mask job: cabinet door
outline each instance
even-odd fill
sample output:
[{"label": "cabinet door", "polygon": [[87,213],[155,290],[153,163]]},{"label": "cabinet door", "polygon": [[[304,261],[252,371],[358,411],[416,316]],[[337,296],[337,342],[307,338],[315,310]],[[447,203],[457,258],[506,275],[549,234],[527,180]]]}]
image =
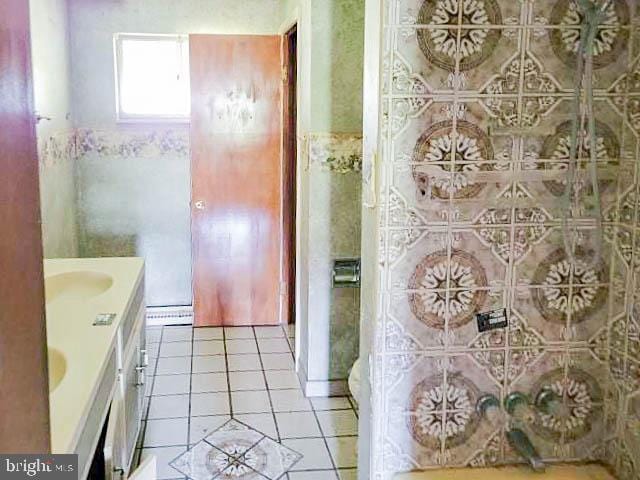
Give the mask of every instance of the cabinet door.
[{"label": "cabinet door", "polygon": [[132,458],[141,424],[144,394],[146,379],[145,373],[146,368],[143,362],[143,355],[140,348],[144,331],[139,324],[130,342],[130,348],[128,354],[125,358],[124,369],[124,402],[126,426],[125,426],[127,460]]},{"label": "cabinet door", "polygon": [[155,455],[151,455],[144,460],[134,472],[130,475],[128,480],[157,480],[157,463]]},{"label": "cabinet door", "polygon": [[124,415],[122,398],[117,390],[112,401],[110,410],[104,447],[105,473],[106,480],[121,480],[124,476],[127,460],[125,447],[126,441],[124,423]]}]

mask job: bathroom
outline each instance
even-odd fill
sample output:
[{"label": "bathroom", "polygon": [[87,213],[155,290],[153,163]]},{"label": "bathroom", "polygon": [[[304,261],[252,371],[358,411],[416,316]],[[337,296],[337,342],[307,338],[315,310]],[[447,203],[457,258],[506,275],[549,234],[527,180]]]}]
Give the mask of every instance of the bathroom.
[{"label": "bathroom", "polygon": [[0,401],[0,453],[77,454],[77,478],[155,478],[414,479],[499,478],[640,479],[640,333],[636,252],[640,117],[640,24],[633,0],[147,0],[1,0],[0,17],[0,87],[0,165],[3,196],[0,211],[9,231],[0,245],[1,353],[3,397]]}]

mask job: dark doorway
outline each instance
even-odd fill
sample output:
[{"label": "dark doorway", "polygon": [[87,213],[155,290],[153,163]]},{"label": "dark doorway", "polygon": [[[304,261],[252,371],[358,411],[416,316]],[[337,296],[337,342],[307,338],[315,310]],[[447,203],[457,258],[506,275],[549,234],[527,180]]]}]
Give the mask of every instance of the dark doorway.
[{"label": "dark doorway", "polygon": [[295,323],[296,255],[296,197],[297,139],[297,25],[295,25],[284,35],[283,46],[283,70],[284,74],[283,115],[283,125],[284,129],[283,138],[283,222],[283,278],[284,290],[282,311],[283,315],[283,324]]}]

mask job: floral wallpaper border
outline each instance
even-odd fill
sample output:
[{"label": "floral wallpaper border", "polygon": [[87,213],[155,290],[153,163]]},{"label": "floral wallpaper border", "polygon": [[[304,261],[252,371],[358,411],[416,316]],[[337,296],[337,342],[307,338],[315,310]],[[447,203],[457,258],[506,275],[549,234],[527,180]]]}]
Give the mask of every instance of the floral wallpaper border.
[{"label": "floral wallpaper border", "polygon": [[38,138],[38,152],[39,164],[43,167],[52,167],[74,160],[76,156],[75,151],[75,131],[71,130],[69,131],[59,132],[43,138]]},{"label": "floral wallpaper border", "polygon": [[69,161],[75,161],[85,155],[96,154],[102,157],[132,157],[137,158],[169,155],[188,156],[190,151],[189,136],[189,128],[179,129],[147,129],[136,131],[91,129],[85,129],[81,128],[53,134],[39,141],[38,150],[39,162],[42,167],[53,167]]},{"label": "floral wallpaper border", "polygon": [[362,135],[354,133],[311,133],[309,136],[309,155],[311,164],[320,165],[324,170],[342,174],[353,172],[360,172],[362,169]]},{"label": "floral wallpaper border", "polygon": [[79,129],[76,132],[76,141],[77,155],[80,156],[92,153],[100,156],[125,157],[146,157],[173,154],[184,156],[190,153],[189,128],[182,129],[160,129],[133,131],[119,130]]}]

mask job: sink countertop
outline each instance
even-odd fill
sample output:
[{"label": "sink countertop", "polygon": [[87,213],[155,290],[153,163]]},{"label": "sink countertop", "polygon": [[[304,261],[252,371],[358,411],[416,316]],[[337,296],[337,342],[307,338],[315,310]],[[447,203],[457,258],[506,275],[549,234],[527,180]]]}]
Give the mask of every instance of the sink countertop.
[{"label": "sink countertop", "polygon": [[[55,300],[46,306],[48,345],[63,353],[66,360],[66,372],[63,379],[54,391],[50,393],[51,444],[53,453],[72,453],[92,407],[91,403],[110,354],[115,344],[117,331],[124,315],[130,310],[134,295],[143,277],[144,263],[143,258],[99,258],[95,259],[53,259],[44,261],[45,278],[64,273],[77,272],[96,272],[110,275],[114,282],[109,289],[99,295],[85,299],[68,296]],[[99,313],[115,313],[116,317],[110,326],[92,326],[94,319]]]}]

